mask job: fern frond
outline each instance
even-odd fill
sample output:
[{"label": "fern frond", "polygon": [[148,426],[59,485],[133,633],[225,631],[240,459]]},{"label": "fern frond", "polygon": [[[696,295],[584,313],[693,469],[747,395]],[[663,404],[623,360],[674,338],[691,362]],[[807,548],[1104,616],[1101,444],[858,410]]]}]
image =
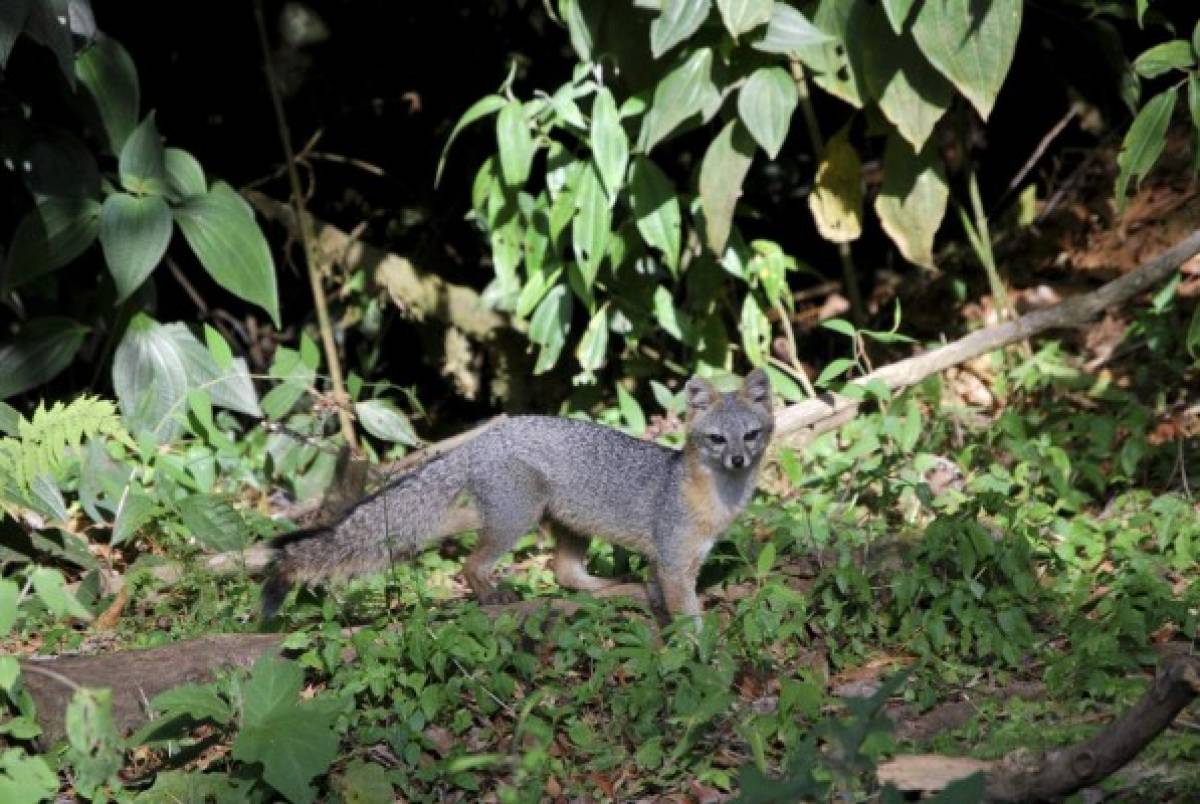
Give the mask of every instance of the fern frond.
[{"label": "fern frond", "polygon": [[86,439],[105,438],[117,441],[132,449],[136,448],[120,419],[115,406],[111,401],[84,395],[65,405],[60,400],[48,409],[41,403],[29,419],[21,418],[17,425],[17,438],[0,438],[0,472],[15,478],[18,489],[27,490],[31,481],[39,475],[54,475],[68,457],[69,451],[77,450]]}]

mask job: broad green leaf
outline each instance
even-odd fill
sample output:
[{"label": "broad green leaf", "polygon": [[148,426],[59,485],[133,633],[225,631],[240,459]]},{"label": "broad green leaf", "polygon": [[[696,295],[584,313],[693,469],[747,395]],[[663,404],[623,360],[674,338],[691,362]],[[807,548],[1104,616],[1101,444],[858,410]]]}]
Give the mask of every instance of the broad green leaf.
[{"label": "broad green leaf", "polygon": [[739,329],[741,336],[743,348],[750,363],[755,366],[759,366],[763,364],[769,351],[771,329],[769,320],[762,310],[753,293],[746,293],[741,312]]},{"label": "broad green leaf", "polygon": [[14,234],[3,275],[3,286],[10,289],[70,263],[87,249],[97,239],[101,205],[91,198],[67,197],[48,197],[41,200],[22,220]]},{"label": "broad green leaf", "polygon": [[655,317],[660,326],[669,334],[678,340],[682,341],[686,340],[685,325],[681,320],[681,315],[675,305],[671,292],[665,286],[658,286],[654,292],[653,301]]},{"label": "broad green leaf", "polygon": [[123,302],[138,289],[162,259],[170,242],[173,228],[170,210],[162,196],[152,195],[139,197],[117,191],[106,198],[101,211],[99,225],[99,236],[106,263],[117,287],[117,303]]},{"label": "broad green leaf", "polygon": [[59,788],[59,780],[57,775],[41,756],[27,756],[22,748],[6,748],[0,755],[0,800],[8,802],[37,802],[53,797]]},{"label": "broad green leaf", "polygon": [[550,98],[550,105],[554,110],[560,123],[582,130],[587,128],[587,123],[575,99],[576,88],[568,84],[559,88]]},{"label": "broad green leaf", "polygon": [[17,604],[19,597],[19,589],[14,581],[6,579],[0,579],[0,638],[7,637],[16,621],[17,613]]},{"label": "broad green leaf", "polygon": [[848,141],[847,130],[843,129],[828,142],[822,159],[818,166],[814,185],[808,202],[819,232],[824,239],[839,243],[854,241],[861,235],[863,192],[860,160],[856,151]]},{"label": "broad green leaf", "polygon": [[94,102],[105,131],[108,151],[113,154],[119,154],[137,124],[140,105],[140,93],[137,71],[132,59],[120,43],[101,32],[76,58],[74,64],[75,74]]},{"label": "broad green leaf", "polygon": [[618,399],[618,406],[624,419],[629,427],[634,433],[639,435],[646,430],[646,421],[644,413],[640,405],[634,397],[628,392],[624,386],[618,383],[616,387]]},{"label": "broad green leaf", "polygon": [[73,783],[77,791],[90,799],[120,770],[123,763],[124,751],[112,717],[111,690],[77,688],[66,710],[66,731],[70,747],[67,753],[67,759],[74,771]]},{"label": "broad green leaf", "polygon": [[815,26],[806,16],[786,2],[779,1],[774,3],[770,20],[762,38],[753,44],[754,48],[764,52],[789,55],[799,52],[801,48],[820,46],[832,42],[836,39]]},{"label": "broad green leaf", "polygon": [[604,365],[607,352],[609,324],[608,306],[603,304],[591,319],[580,340],[576,352],[576,356],[581,367],[586,371],[596,371]]},{"label": "broad green leaf", "polygon": [[716,0],[723,23],[730,34],[735,40],[743,34],[768,23],[772,16],[774,0]]},{"label": "broad green leaf", "polygon": [[150,702],[150,709],[168,717],[185,715],[197,721],[209,720],[222,725],[232,722],[234,713],[229,704],[212,687],[195,684],[184,684],[168,690],[154,697]]},{"label": "broad green leaf", "polygon": [[912,25],[912,33],[925,56],[971,103],[985,120],[989,116],[1011,64],[1022,20],[1023,0],[993,0],[983,3],[966,0],[924,0],[916,12]]},{"label": "broad green leaf", "polygon": [[35,475],[30,481],[29,488],[30,500],[40,512],[61,523],[65,523],[68,518],[67,506],[64,497],[60,488],[48,474],[43,473]]},{"label": "broad green leaf", "polygon": [[711,11],[712,0],[663,0],[661,14],[650,24],[651,51],[654,58],[659,58],[676,45],[690,38],[700,27]]},{"label": "broad green leaf", "polygon": [[206,494],[193,494],[179,501],[177,508],[181,520],[188,533],[203,547],[216,552],[234,551],[242,549],[249,543],[249,530],[241,515],[226,501],[218,497]]},{"label": "broad green leaf", "polygon": [[888,138],[884,159],[884,180],[874,205],[884,229],[908,261],[933,270],[933,239],[945,214],[949,193],[936,148],[929,144],[920,154],[915,154],[903,139],[894,135]]},{"label": "broad green leaf", "polygon": [[501,171],[501,175],[506,185],[511,188],[519,188],[528,180],[534,152],[534,141],[527,122],[523,105],[517,101],[510,101],[501,109],[497,118],[496,129]]},{"label": "broad green leaf", "polygon": [[614,203],[620,190],[624,183],[625,173],[629,158],[629,141],[620,119],[614,98],[607,87],[601,87],[596,94],[592,108],[591,141],[594,161],[608,194],[610,206]]},{"label": "broad green leaf", "polygon": [[1183,39],[1175,39],[1153,46],[1139,55],[1132,63],[1134,70],[1143,77],[1149,79],[1155,78],[1174,70],[1185,70],[1196,65],[1191,43]]},{"label": "broad green leaf", "polygon": [[189,152],[179,148],[167,147],[164,152],[164,161],[168,184],[173,193],[182,198],[203,195],[209,190],[203,169],[199,163]]},{"label": "broad green leaf", "polygon": [[589,164],[585,166],[579,175],[574,196],[575,214],[572,220],[572,244],[575,258],[586,284],[589,289],[595,281],[607,250],[609,239],[611,235],[612,215],[609,201],[595,167]]},{"label": "broad green leaf", "polygon": [[167,191],[165,159],[163,144],[155,123],[155,112],[152,111],[133,131],[126,140],[119,154],[119,173],[122,187],[129,192],[141,195],[146,194],[161,195]]},{"label": "broad green leaf", "polygon": [[514,313],[519,319],[525,319],[531,314],[547,293],[558,281],[562,274],[562,267],[557,267],[550,271],[542,270],[532,274],[523,287],[518,297]]},{"label": "broad green leaf", "polygon": [[665,75],[658,83],[655,89],[651,106],[645,117],[639,141],[641,150],[647,153],[689,118],[700,114],[709,106],[719,100],[720,94],[711,77],[713,55],[710,48],[705,47],[697,50],[684,62]]},{"label": "broad green leaf", "polygon": [[570,293],[566,285],[561,284],[553,287],[538,306],[530,322],[529,336],[531,340],[542,347],[534,370],[534,374],[540,374],[551,369],[556,364],[570,330],[573,305]]},{"label": "broad green leaf", "polygon": [[1119,212],[1125,208],[1128,184],[1131,179],[1139,180],[1147,174],[1157,161],[1165,146],[1166,134],[1176,102],[1176,90],[1172,88],[1164,91],[1149,100],[1138,114],[1126,134],[1118,158],[1119,173],[1116,183],[1116,199]]},{"label": "broad green leaf", "polygon": [[70,364],[79,350],[89,329],[67,318],[53,316],[35,319],[25,326],[17,337],[0,345],[0,399],[7,398],[43,384],[54,378]]},{"label": "broad green leaf", "polygon": [[772,160],[776,158],[786,137],[791,119],[798,102],[798,93],[793,79],[785,69],[780,67],[763,67],[754,71],[740,90],[737,104],[740,117],[749,132]]},{"label": "broad green leaf", "polygon": [[442,150],[438,163],[435,175],[434,187],[438,186],[444,168],[447,156],[451,146],[463,129],[475,122],[489,115],[497,112],[507,104],[506,98],[499,95],[490,95],[484,97],[472,104],[457,122]]},{"label": "broad green leaf", "polygon": [[149,522],[162,510],[152,498],[138,491],[131,490],[121,501],[114,520],[111,541],[113,547],[123,543],[136,534],[141,527]]},{"label": "broad green leaf", "polygon": [[8,0],[0,5],[0,69],[5,67],[16,39],[24,29],[34,0]]},{"label": "broad green leaf", "polygon": [[257,662],[242,689],[243,711],[242,726],[233,745],[232,756],[239,761],[262,764],[262,778],[291,801],[305,804],[314,800],[317,794],[310,783],[313,778],[325,772],[337,755],[338,738],[333,728],[337,713],[326,700],[298,701],[304,673],[294,662],[266,656]]},{"label": "broad green leaf", "polygon": [[223,287],[239,297],[265,309],[278,328],[280,320],[274,261],[265,237],[239,195],[224,182],[215,182],[207,194],[186,199],[183,204],[175,209],[175,218],[185,238],[207,272]]},{"label": "broad green leaf", "polygon": [[372,399],[356,403],[354,407],[357,418],[367,432],[380,439],[403,444],[407,446],[417,446],[418,439],[407,416],[391,402],[385,399]]},{"label": "broad green leaf", "polygon": [[742,192],[742,184],[752,162],[755,143],[737,119],[730,121],[708,147],[701,165],[699,181],[699,190],[709,248],[718,255],[723,252],[730,235],[736,203]]},{"label": "broad green leaf", "polygon": [[560,16],[566,23],[571,44],[581,62],[592,63],[594,56],[594,46],[603,16],[607,8],[607,0],[559,0]]},{"label": "broad green leaf", "polygon": [[39,566],[30,573],[29,579],[33,589],[46,608],[57,618],[73,617],[86,621],[93,620],[93,615],[78,600],[74,594],[66,586],[66,582],[60,570]]},{"label": "broad green leaf", "polygon": [[883,6],[891,26],[894,33],[899,34],[903,33],[904,28],[913,7],[918,0],[883,0]]},{"label": "broad green leaf", "polygon": [[837,358],[828,364],[820,373],[814,384],[820,387],[828,387],[830,382],[848,371],[856,365],[854,361],[847,358]]},{"label": "broad green leaf", "polygon": [[20,177],[29,192],[36,197],[44,196],[82,198],[94,198],[100,194],[101,178],[95,155],[76,135],[64,129],[53,127],[36,128],[36,136],[21,143],[14,163],[21,165]]},{"label": "broad green leaf", "polygon": [[336,786],[344,804],[376,804],[395,801],[394,789],[384,768],[376,763],[356,759],[351,761],[339,778]]},{"label": "broad green leaf", "polygon": [[678,197],[670,180],[650,158],[638,156],[634,160],[630,180],[629,199],[639,232],[646,243],[661,252],[668,267],[673,274],[678,274],[682,239],[682,219]]},{"label": "broad green leaf", "polygon": [[935,125],[948,109],[953,98],[953,87],[924,57],[910,34],[897,35],[891,30],[878,9],[863,5],[861,21],[855,28],[861,53],[863,79],[869,93],[877,102],[884,115],[917,152],[922,149],[932,133]]},{"label": "broad green leaf", "polygon": [[860,3],[841,0],[821,0],[813,19],[815,26],[826,34],[826,39],[797,47],[793,53],[811,72],[812,81],[827,92],[857,108],[862,108],[867,95],[857,58],[852,63],[851,56],[860,53],[855,43],[852,21],[863,10]]}]

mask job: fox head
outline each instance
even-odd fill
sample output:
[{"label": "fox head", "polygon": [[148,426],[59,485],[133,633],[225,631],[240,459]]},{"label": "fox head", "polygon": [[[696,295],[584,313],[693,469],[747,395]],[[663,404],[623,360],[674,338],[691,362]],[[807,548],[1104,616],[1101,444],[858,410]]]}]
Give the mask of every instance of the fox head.
[{"label": "fox head", "polygon": [[690,378],[685,387],[688,403],[688,424],[687,449],[697,455],[710,467],[730,472],[746,471],[755,467],[764,453],[774,428],[769,379],[760,367],[747,375],[740,389],[732,392],[719,392],[706,380],[699,377]]}]

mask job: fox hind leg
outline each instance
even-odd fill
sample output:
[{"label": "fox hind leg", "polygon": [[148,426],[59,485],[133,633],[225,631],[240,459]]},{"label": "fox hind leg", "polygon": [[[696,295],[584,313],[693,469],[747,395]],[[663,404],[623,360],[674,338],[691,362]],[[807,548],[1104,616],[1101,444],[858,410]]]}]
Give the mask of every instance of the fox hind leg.
[{"label": "fox hind leg", "polygon": [[465,579],[482,605],[489,605],[516,602],[517,596],[513,591],[500,588],[494,578],[494,568],[499,559],[511,550],[520,537],[534,529],[542,515],[546,504],[544,494],[536,493],[538,486],[535,476],[521,477],[514,473],[505,478],[505,484],[491,484],[471,490],[482,520],[479,544],[464,563]]},{"label": "fox hind leg", "polygon": [[588,539],[558,524],[549,523],[548,528],[555,540],[555,550],[553,558],[553,569],[556,580],[563,588],[580,591],[597,591],[617,585],[622,582],[618,579],[602,578],[589,573],[586,566],[586,555],[589,544]]}]

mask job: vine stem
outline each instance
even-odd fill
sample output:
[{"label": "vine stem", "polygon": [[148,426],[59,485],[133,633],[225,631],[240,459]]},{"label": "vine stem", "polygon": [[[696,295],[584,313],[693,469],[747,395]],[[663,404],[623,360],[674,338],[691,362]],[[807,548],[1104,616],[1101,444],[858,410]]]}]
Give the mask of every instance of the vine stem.
[{"label": "vine stem", "polygon": [[296,160],[274,69],[270,56],[270,49],[261,0],[255,0],[254,13],[263,56],[265,73],[287,166],[287,170],[291,191],[291,199],[299,229],[323,347],[335,396],[342,435],[351,448],[357,450],[357,439],[352,419],[347,406],[348,400],[339,356],[330,319],[327,300],[315,253],[316,241],[311,218],[306,214],[303,191],[296,165]]},{"label": "vine stem", "polygon": [[[824,158],[825,144],[811,99],[807,75],[801,62],[795,58],[790,61],[791,74],[796,87],[802,113],[813,148],[818,163]],[[864,307],[858,282],[856,268],[849,243],[841,242],[836,245],[842,268],[846,292],[851,308],[851,316],[855,324],[860,325],[866,320]]]}]

